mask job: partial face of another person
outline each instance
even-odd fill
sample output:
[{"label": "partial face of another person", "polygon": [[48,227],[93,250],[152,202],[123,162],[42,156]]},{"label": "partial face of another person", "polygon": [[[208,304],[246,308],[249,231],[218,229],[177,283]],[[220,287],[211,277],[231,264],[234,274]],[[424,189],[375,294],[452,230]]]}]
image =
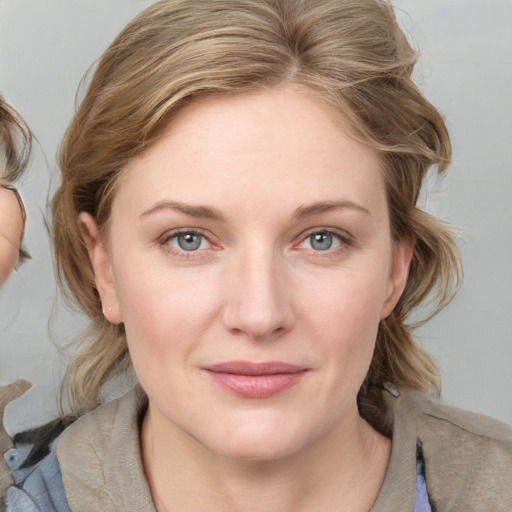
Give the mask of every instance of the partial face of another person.
[{"label": "partial face of another person", "polygon": [[203,99],[184,109],[150,150],[126,165],[113,203],[112,218],[104,245],[94,242],[95,222],[85,214],[81,218],[85,231],[91,235],[88,244],[105,313],[111,322],[124,322],[129,348],[137,376],[148,395],[154,420],[181,438],[222,456],[250,459],[273,459],[288,456],[337,433],[347,433],[360,420],[355,399],[371,362],[379,323],[393,309],[404,287],[411,253],[410,244],[392,244],[381,163],[378,154],[347,136],[343,119],[307,92],[287,87],[254,93]]},{"label": "partial face of another person", "polygon": [[5,283],[15,267],[18,261],[20,245],[24,222],[20,204],[14,192],[0,186],[0,287]]}]

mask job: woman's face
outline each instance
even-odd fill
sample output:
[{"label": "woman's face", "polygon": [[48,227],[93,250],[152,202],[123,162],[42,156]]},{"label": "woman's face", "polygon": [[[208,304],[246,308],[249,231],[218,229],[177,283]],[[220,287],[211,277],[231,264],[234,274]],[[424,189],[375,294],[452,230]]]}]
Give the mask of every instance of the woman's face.
[{"label": "woman's face", "polygon": [[95,228],[91,218],[82,216],[105,313],[109,321],[124,323],[134,368],[149,398],[154,421],[216,453],[232,457],[257,459],[285,457],[334,432],[345,432],[359,420],[355,398],[371,362],[379,321],[391,311],[403,289],[411,253],[410,244],[392,248],[386,198],[378,155],[345,134],[341,116],[336,118],[319,100],[295,88],[288,87],[249,94],[204,99],[187,108],[170,125],[165,134],[149,151],[126,166],[113,205],[107,252],[94,238]]}]

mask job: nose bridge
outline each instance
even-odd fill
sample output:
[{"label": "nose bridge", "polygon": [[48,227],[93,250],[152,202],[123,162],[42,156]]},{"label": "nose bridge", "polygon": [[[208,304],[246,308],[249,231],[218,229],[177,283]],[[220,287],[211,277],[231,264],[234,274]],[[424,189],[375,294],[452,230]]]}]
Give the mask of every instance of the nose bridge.
[{"label": "nose bridge", "polygon": [[252,244],[236,256],[234,279],[230,280],[230,289],[226,306],[225,317],[226,326],[231,330],[242,332],[252,339],[261,339],[288,331],[293,323],[293,309],[290,300],[289,287],[285,262],[274,248],[260,244]]}]

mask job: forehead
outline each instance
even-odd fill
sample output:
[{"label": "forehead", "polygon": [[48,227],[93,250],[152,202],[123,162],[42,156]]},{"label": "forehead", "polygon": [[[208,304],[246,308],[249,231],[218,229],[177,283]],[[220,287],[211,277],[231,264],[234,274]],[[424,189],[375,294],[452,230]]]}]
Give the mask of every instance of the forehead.
[{"label": "forehead", "polygon": [[296,204],[325,200],[347,199],[369,204],[383,191],[380,157],[378,153],[356,141],[349,135],[349,126],[340,113],[336,112],[310,93],[292,86],[246,94],[205,98],[186,107],[169,124],[161,138],[146,152],[129,163],[122,172],[118,196],[135,207],[148,208],[152,203],[169,198],[179,201],[203,203],[228,200],[233,203],[235,195],[246,205],[262,205],[270,200]]}]

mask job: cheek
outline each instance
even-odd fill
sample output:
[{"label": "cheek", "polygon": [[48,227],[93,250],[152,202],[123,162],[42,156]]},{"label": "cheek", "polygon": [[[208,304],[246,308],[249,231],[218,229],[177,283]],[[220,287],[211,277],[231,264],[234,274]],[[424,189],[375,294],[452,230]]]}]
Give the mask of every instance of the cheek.
[{"label": "cheek", "polygon": [[383,274],[355,270],[351,272],[342,272],[326,281],[324,287],[318,286],[308,288],[303,312],[297,316],[311,319],[307,328],[311,330],[309,335],[324,353],[323,357],[330,361],[332,379],[340,378],[346,382],[350,381],[358,388],[358,381],[363,379],[371,362],[380,320],[380,315],[385,298],[387,280],[378,277]]},{"label": "cheek", "polygon": [[148,360],[161,360],[164,353],[180,355],[184,352],[192,350],[193,345],[215,316],[215,287],[212,280],[191,272],[175,271],[155,265],[141,264],[139,271],[125,272],[129,267],[121,260],[116,273],[116,286],[120,308],[124,322],[129,347],[133,357],[139,355]]},{"label": "cheek", "polygon": [[372,331],[376,329],[385,300],[387,287],[386,268],[380,268],[371,270],[367,267],[358,269],[345,269],[326,275],[321,279],[312,277],[298,294],[304,298],[304,309],[317,318],[319,325],[328,328],[335,326],[342,332],[364,330],[374,325]]}]

